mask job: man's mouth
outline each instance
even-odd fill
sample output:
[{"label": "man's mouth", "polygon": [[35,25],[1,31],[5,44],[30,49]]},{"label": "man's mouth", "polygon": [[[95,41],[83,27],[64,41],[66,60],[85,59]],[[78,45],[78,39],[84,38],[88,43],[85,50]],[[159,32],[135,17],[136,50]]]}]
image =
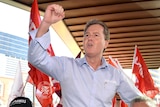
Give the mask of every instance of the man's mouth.
[{"label": "man's mouth", "polygon": [[94,45],[90,43],[86,45],[89,47],[92,47]]}]

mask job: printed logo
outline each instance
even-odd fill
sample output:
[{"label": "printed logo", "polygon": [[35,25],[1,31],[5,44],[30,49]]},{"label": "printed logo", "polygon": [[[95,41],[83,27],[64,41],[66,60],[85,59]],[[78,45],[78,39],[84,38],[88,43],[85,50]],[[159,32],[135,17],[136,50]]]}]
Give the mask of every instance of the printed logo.
[{"label": "printed logo", "polygon": [[50,83],[46,81],[43,81],[39,83],[38,86],[38,92],[37,92],[39,97],[44,98],[42,99],[46,99],[49,98],[52,94],[52,89]]}]

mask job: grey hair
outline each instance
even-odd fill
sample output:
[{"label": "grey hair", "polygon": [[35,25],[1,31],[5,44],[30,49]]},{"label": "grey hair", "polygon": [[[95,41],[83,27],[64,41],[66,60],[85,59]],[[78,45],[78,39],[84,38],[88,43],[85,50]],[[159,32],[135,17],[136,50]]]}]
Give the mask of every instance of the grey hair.
[{"label": "grey hair", "polygon": [[85,27],[84,32],[85,33],[89,26],[90,27],[92,25],[97,24],[101,25],[104,29],[103,34],[104,32],[105,38],[105,40],[110,40],[110,33],[108,28],[106,24],[103,22],[96,19],[93,19],[87,22]]},{"label": "grey hair", "polygon": [[142,102],[146,102],[149,107],[157,107],[155,101],[152,99],[146,96],[141,96],[134,98],[131,102],[131,106],[129,107],[132,107],[134,103]]}]

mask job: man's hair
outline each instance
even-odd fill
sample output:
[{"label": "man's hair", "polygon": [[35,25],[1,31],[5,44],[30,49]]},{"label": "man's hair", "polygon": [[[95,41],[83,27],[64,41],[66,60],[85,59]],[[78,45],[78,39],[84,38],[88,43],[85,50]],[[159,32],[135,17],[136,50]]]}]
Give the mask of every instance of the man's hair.
[{"label": "man's hair", "polygon": [[105,40],[110,40],[110,33],[108,28],[106,24],[103,22],[96,19],[93,19],[87,22],[85,27],[84,32],[85,33],[89,26],[96,24],[97,24],[101,25],[104,29],[103,34],[104,32],[105,38]]},{"label": "man's hair", "polygon": [[17,97],[11,101],[9,107],[32,107],[32,103],[30,99],[25,97]]},{"label": "man's hair", "polygon": [[146,96],[141,96],[134,98],[131,103],[131,107],[132,107],[134,103],[142,102],[146,102],[147,103],[149,107],[156,107],[156,104],[154,100]]}]

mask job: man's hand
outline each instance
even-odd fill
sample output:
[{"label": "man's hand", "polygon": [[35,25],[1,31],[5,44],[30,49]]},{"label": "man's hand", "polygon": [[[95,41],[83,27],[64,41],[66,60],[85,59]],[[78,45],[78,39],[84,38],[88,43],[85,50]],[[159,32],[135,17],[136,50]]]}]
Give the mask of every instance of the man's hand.
[{"label": "man's hand", "polygon": [[51,4],[53,5],[49,5],[46,10],[44,15],[44,19],[43,20],[45,23],[50,25],[55,23],[61,20],[65,17],[64,10],[62,6],[55,4]]},{"label": "man's hand", "polygon": [[40,37],[47,32],[50,26],[55,23],[61,20],[65,17],[64,10],[62,7],[62,6],[55,4],[51,4],[53,5],[49,5],[46,9],[43,20],[42,21],[37,33],[36,37]]}]

